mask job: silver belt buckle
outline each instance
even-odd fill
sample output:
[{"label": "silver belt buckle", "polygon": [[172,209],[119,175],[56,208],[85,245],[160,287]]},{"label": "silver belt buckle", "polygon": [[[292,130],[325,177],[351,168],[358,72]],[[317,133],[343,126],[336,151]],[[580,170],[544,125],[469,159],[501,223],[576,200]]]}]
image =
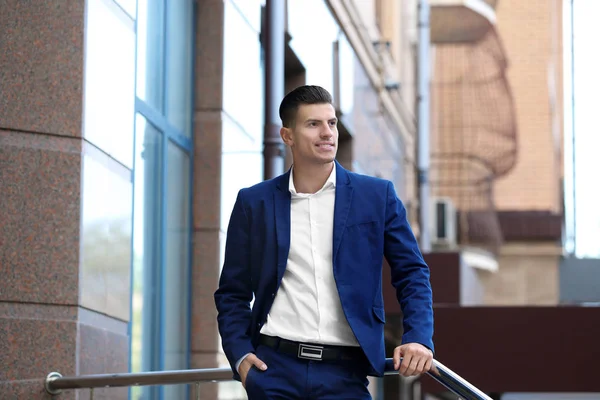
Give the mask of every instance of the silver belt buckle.
[{"label": "silver belt buckle", "polygon": [[313,360],[322,360],[323,354],[323,346],[315,346],[311,345],[299,344],[298,353],[298,358]]}]

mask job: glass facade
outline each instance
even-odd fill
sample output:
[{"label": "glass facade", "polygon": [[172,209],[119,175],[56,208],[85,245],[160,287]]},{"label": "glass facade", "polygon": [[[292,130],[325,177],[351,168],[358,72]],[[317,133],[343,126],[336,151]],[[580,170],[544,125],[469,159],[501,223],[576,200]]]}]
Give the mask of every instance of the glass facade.
[{"label": "glass facade", "polygon": [[166,4],[166,36],[169,45],[165,49],[165,79],[169,83],[165,88],[165,115],[170,123],[187,137],[191,137],[192,127],[192,110],[191,106],[194,86],[191,79],[193,62],[193,22],[192,18],[194,1],[190,0],[169,0]]},{"label": "glass facade", "polygon": [[[190,340],[191,183],[193,148],[192,144],[193,44],[193,28],[194,2],[190,0],[138,0],[136,6],[136,30],[135,119],[133,229],[131,339],[131,351],[130,368],[132,372],[181,369],[189,368]],[[186,399],[189,395],[189,388],[184,385],[173,386],[141,387],[131,388],[130,399]],[[125,3],[131,7],[131,1]]]},{"label": "glass facade", "polygon": [[133,157],[135,68],[135,22],[113,0],[88,0],[87,5],[84,104],[85,115],[84,122],[84,134],[86,139],[131,170]]},{"label": "glass facade", "polygon": [[82,133],[84,138],[81,164],[82,182],[81,201],[80,270],[79,302],[85,308],[114,318],[124,331],[130,318],[130,274],[132,231],[132,184],[135,90],[135,23],[133,18],[112,0],[88,0],[86,4],[85,25],[85,62]]}]

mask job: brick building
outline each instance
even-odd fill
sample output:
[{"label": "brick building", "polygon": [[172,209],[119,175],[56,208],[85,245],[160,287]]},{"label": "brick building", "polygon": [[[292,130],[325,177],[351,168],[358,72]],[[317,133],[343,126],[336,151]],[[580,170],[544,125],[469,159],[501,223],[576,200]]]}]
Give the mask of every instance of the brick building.
[{"label": "brick building", "polygon": [[[521,2],[508,0],[482,4],[479,10],[469,12],[473,29],[468,30],[463,23],[454,28],[451,21],[460,18],[459,8],[434,3],[432,25],[435,60],[433,65],[432,92],[432,147],[434,194],[450,199],[459,212],[457,238],[466,253],[465,247],[485,249],[488,253],[466,258],[476,259],[482,291],[481,303],[492,305],[557,305],[559,300],[559,266],[562,249],[563,103],[562,1]],[[480,23],[471,14],[480,14]]]},{"label": "brick building", "polygon": [[[572,293],[585,275],[578,270],[563,268],[563,223],[563,1],[486,0],[479,2],[431,0],[432,68],[431,114],[432,184],[434,196],[453,205],[456,210],[456,242],[442,240],[427,258],[432,271],[435,309],[437,357],[494,398],[596,398],[599,387],[593,383],[592,375],[579,368],[555,368],[552,355],[559,343],[559,352],[580,366],[594,361],[586,348],[599,349],[591,333],[598,334],[598,308],[583,308],[576,300],[564,305],[562,292],[568,284]],[[443,389],[426,378],[421,381],[423,392],[443,395]],[[391,306],[387,311],[391,321],[402,312]],[[515,366],[528,372],[521,375],[511,372]]]},{"label": "brick building", "polygon": [[561,1],[538,1],[522,2],[510,0],[502,0],[497,7],[498,28],[509,58],[508,77],[510,81],[514,100],[518,130],[518,156],[514,166],[510,172],[498,180],[494,193],[501,225],[504,229],[505,244],[500,253],[500,265],[498,277],[485,277],[488,288],[485,303],[503,305],[556,305],[559,301],[559,278],[558,269],[563,250],[561,234],[561,224],[563,213],[562,195],[563,159],[563,55],[562,37],[563,5]]}]

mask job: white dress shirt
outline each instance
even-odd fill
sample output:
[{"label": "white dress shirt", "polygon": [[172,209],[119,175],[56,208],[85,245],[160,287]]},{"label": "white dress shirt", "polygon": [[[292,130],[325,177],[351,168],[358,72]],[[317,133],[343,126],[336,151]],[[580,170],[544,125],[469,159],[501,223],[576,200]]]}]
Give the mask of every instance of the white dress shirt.
[{"label": "white dress shirt", "polygon": [[333,273],[332,255],[336,176],[335,163],[333,169],[323,188],[313,194],[303,194],[296,191],[293,179],[293,168],[290,174],[289,185],[291,196],[291,227],[290,246],[286,269],[266,322],[261,330],[262,334],[279,337],[299,342],[349,346],[359,345],[345,317],[341,304]]},{"label": "white dress shirt", "polygon": [[[336,176],[336,164],[325,184],[318,192],[311,194],[298,193],[293,182],[293,167],[290,173],[289,188],[291,195],[291,217],[290,246],[286,269],[279,288],[261,333],[299,342],[347,346],[358,346],[358,343],[348,323],[342,308],[333,273],[332,255]],[[236,370],[246,357],[246,355],[236,362]]]}]

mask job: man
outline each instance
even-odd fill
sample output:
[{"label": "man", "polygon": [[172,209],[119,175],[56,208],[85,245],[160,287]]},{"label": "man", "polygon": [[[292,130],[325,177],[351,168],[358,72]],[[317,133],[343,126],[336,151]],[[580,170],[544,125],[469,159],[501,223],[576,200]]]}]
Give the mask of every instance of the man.
[{"label": "man", "polygon": [[236,378],[244,384],[250,400],[271,399],[370,399],[367,375],[380,376],[384,373],[385,355],[383,329],[385,322],[381,284],[384,255],[390,265],[392,279],[404,316],[404,333],[401,345],[394,350],[394,367],[404,376],[418,375],[431,369],[433,354],[433,314],[429,270],[423,259],[408,222],[403,204],[397,197],[391,182],[346,171],[335,160],[338,142],[337,120],[330,93],[318,86],[301,86],[284,97],[279,111],[282,122],[281,137],[293,154],[293,166],[286,174],[240,191],[232,212],[228,229],[224,265],[215,299],[223,348]]}]

